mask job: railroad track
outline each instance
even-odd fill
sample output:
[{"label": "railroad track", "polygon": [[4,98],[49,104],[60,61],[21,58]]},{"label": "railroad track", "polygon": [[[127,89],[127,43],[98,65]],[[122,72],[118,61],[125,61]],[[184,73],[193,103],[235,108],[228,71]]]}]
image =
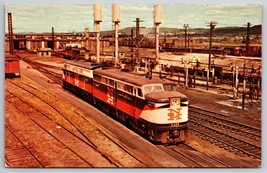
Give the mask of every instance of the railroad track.
[{"label": "railroad track", "polygon": [[[62,123],[55,123],[55,120],[48,116],[25,100],[20,97],[15,95],[17,94],[6,90],[7,96],[14,98],[6,101],[11,104],[18,110],[22,113],[30,118],[36,125],[47,133],[51,135],[55,140],[60,142],[63,146],[72,152],[76,155],[87,164],[88,167],[95,167],[94,161],[89,159],[79,151],[75,149],[74,143],[80,143],[80,144],[85,146],[88,149],[96,151],[98,154],[95,153],[95,155],[103,156],[105,164],[110,163],[110,167],[122,167],[121,163],[117,159],[113,158],[106,153],[98,149],[94,144],[87,136],[80,132],[80,130],[75,126],[63,115],[61,115],[64,119],[66,121],[70,124],[71,127],[67,127]],[[60,129],[60,133],[53,129],[53,133],[48,129],[52,129],[49,125],[56,127]],[[30,109],[34,111],[34,112],[30,114],[24,113],[26,109]],[[27,99],[30,97],[39,97],[31,93],[30,92]],[[38,117],[34,115],[42,115]],[[15,104],[19,102],[22,104]],[[21,89],[25,90],[17,85]],[[91,155],[94,155],[93,151]],[[46,105],[51,107],[51,105]],[[73,141],[77,141],[75,142],[73,143]]]},{"label": "railroad track", "polygon": [[232,132],[230,133],[235,133],[238,135],[240,135],[252,140],[259,141],[261,141],[261,129],[234,121],[230,120],[227,118],[229,115],[218,113],[210,111],[195,107],[191,106],[190,105],[189,111],[193,114],[189,115],[191,120],[197,120],[201,118],[201,120],[206,122],[212,125],[212,126],[216,126],[228,131]]},{"label": "railroad track", "polygon": [[[38,126],[33,129],[37,129],[34,131],[40,131],[41,128],[43,132],[44,133],[51,136],[47,137],[48,138],[53,140],[51,141],[58,141],[64,150],[67,150],[74,155],[78,157],[80,161],[78,162],[83,162],[87,164],[82,164],[82,165],[87,167],[91,167],[95,166],[93,162],[93,160],[88,159],[82,152],[76,149],[75,150],[75,145],[70,141],[75,141],[75,143],[79,143],[81,144],[83,143],[85,147],[89,147],[95,150],[94,146],[90,143],[90,141],[85,140],[76,134],[72,132],[68,129],[61,125],[53,122],[53,120],[48,117],[38,110],[34,109],[34,111],[31,115],[24,112],[26,108],[27,109],[31,109],[31,105],[29,105],[18,97],[17,97],[13,94],[11,92],[7,91],[7,96],[14,98],[11,100],[16,100],[17,102],[13,102],[8,100],[6,101],[11,105],[12,105],[25,116],[29,117],[29,118],[32,123],[30,124],[34,124]],[[46,165],[45,160],[44,162],[45,159],[39,156],[39,162],[42,163],[43,167],[51,166],[50,164]],[[116,162],[112,161],[112,165],[118,168],[120,164]],[[60,129],[60,133],[56,129],[52,129],[51,126],[52,126],[56,127]],[[41,115],[44,117],[36,117],[36,115]],[[20,138],[24,138],[18,135],[20,134],[17,134],[19,139]],[[98,151],[101,156],[103,154]],[[18,103],[18,99],[21,104],[19,104]],[[13,129],[12,129],[12,131],[17,131]],[[34,152],[34,149],[32,149],[32,152]],[[109,156],[108,158],[107,156],[108,160],[110,160]],[[45,150],[45,146],[43,146],[44,148]],[[45,139],[44,142],[46,142]],[[73,155],[72,158],[73,160]],[[36,159],[38,158],[37,156]]]},{"label": "railroad track", "polygon": [[24,59],[25,62],[30,62],[28,63],[33,64],[39,67],[42,67],[50,69],[59,70],[57,71],[62,71],[62,67],[60,67],[52,65],[47,64],[34,61],[26,60]]},{"label": "railroad track", "polygon": [[[9,147],[5,149],[5,161],[7,166],[13,165],[15,167],[20,167],[23,165],[27,165],[30,167],[38,168],[39,167],[44,167],[44,165],[36,158],[34,154],[31,150],[30,147],[22,141],[20,139],[16,133],[7,125],[5,123],[5,134],[6,140],[7,142],[7,138],[12,141],[12,144],[16,146],[15,150],[13,147]],[[8,143],[7,146],[9,146]]]},{"label": "railroad track", "polygon": [[[104,151],[97,147],[97,145],[90,139],[93,137],[87,137],[91,135],[84,131],[85,130],[80,127],[77,126],[77,124],[73,123],[71,119],[70,119],[60,112],[57,111],[57,108],[55,108],[49,103],[44,100],[41,96],[43,92],[42,90],[37,90],[33,86],[29,85],[26,83],[21,83],[17,84],[17,83],[10,81],[8,81],[17,87],[25,91],[25,92],[29,92],[32,96],[36,97],[44,102],[46,102],[48,105],[50,107],[60,114],[61,118],[62,116],[64,120],[65,121],[72,126],[68,127],[62,123],[55,125],[57,126],[69,133],[75,138],[81,142],[92,148],[100,154],[105,158],[114,166],[111,167],[124,167],[122,163],[118,160]],[[117,140],[112,136],[106,134],[103,129],[98,129],[99,133],[101,133],[101,135],[105,136],[114,142],[117,147],[127,154],[138,162],[139,162],[138,166],[141,167],[161,167],[161,165],[152,158],[146,157],[143,156],[141,152],[131,151],[127,146],[123,145]],[[23,102],[33,109],[37,111],[40,111],[37,109],[33,107],[35,106],[31,104],[24,100],[20,100]],[[86,117],[81,117],[82,119],[88,123],[89,121]],[[14,96],[11,97],[17,97],[13,93],[8,93],[11,91],[5,91],[10,95],[14,95]],[[56,121],[50,117],[45,117],[50,120],[48,121],[54,121],[52,122]],[[40,112],[38,113],[46,116],[44,113]],[[46,130],[46,127],[42,127],[42,129]],[[45,92],[43,95],[47,95]],[[17,105],[13,103],[9,103],[15,105]],[[19,97],[16,98],[19,99]],[[74,133],[73,131],[74,128]],[[95,165],[90,165],[93,166]]]},{"label": "railroad track", "polygon": [[182,143],[178,145],[171,145],[167,146],[159,145],[158,147],[162,150],[181,162],[186,165],[186,167],[202,168],[205,167],[231,167],[225,163],[222,162],[214,157],[212,157],[202,152],[200,152],[193,148],[189,146],[184,143]]},{"label": "railroad track", "polygon": [[190,131],[216,145],[236,154],[241,155],[247,155],[257,159],[261,159],[261,147],[259,143],[261,139],[261,129],[250,126],[240,123],[233,121],[227,119],[224,114],[220,114],[195,107],[189,106],[189,127]]},{"label": "railroad track", "polygon": [[37,70],[46,76],[57,84],[61,85],[62,83],[62,67],[59,67],[51,65],[46,64],[33,61],[31,61],[25,58],[23,58],[23,62],[24,61],[32,66],[32,68],[33,68]]}]

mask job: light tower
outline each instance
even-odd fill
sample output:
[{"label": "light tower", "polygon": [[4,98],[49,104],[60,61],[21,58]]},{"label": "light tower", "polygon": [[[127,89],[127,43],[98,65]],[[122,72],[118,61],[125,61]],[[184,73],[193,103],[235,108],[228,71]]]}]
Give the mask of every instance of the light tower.
[{"label": "light tower", "polygon": [[156,61],[158,64],[159,58],[159,25],[161,24],[162,20],[162,9],[160,5],[159,4],[155,4],[157,5],[154,5],[154,18],[155,32],[155,36],[156,50],[155,48],[156,54]]},{"label": "light tower", "polygon": [[119,66],[118,65],[118,29],[120,21],[121,21],[120,6],[119,4],[112,4],[112,22],[114,22],[115,38],[115,67]]},{"label": "light tower", "polygon": [[85,28],[85,47],[88,51],[89,49],[89,41],[90,37],[89,28]]},{"label": "light tower", "polygon": [[96,40],[96,62],[99,63],[100,61],[100,24],[102,21],[102,4],[94,4],[94,23],[96,27],[96,35],[97,33]]},{"label": "light tower", "polygon": [[9,52],[10,54],[14,54],[14,45],[13,34],[12,19],[12,13],[8,13],[8,31],[9,45]]}]

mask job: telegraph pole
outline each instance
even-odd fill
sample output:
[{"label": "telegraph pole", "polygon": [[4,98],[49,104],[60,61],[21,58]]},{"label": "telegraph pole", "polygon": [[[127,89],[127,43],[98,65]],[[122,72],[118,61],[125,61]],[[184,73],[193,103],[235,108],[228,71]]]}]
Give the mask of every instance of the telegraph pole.
[{"label": "telegraph pole", "polygon": [[[141,18],[135,18],[137,19],[133,22],[136,22],[136,38],[138,38],[140,33],[140,22],[142,22],[144,21],[139,19]],[[137,42],[138,44],[138,39]]]},{"label": "telegraph pole", "polygon": [[[246,79],[245,75],[246,65],[245,59],[244,57],[243,72],[243,88],[242,103],[242,109],[244,109],[245,101],[245,94],[246,94],[245,92],[246,88],[245,90],[246,86]],[[249,56],[249,50],[250,34],[250,24],[248,21],[247,25],[247,29],[246,42],[246,56]]]},{"label": "telegraph pole", "polygon": [[184,35],[185,41],[185,46],[184,44],[185,50],[186,53],[187,45],[187,32],[189,25],[188,24],[184,24],[183,28],[184,26],[185,37]]},{"label": "telegraph pole", "polygon": [[52,27],[52,51],[54,51],[54,43],[55,39],[54,34],[54,27]]},{"label": "telegraph pole", "polygon": [[141,18],[135,18],[137,19],[133,22],[136,22],[136,49],[137,47],[136,54],[136,60],[139,59],[139,43],[138,45],[140,34],[140,22],[142,22],[144,21],[139,19]]},{"label": "telegraph pole", "polygon": [[159,26],[162,22],[162,9],[161,5],[157,4],[155,4],[154,7],[154,18],[155,34],[155,41],[156,45],[155,43],[156,48],[155,46],[156,60],[157,65],[159,61]]},{"label": "telegraph pole", "polygon": [[207,89],[208,91],[209,83],[208,85],[209,79],[209,74],[211,70],[211,61],[212,45],[212,39],[214,31],[215,25],[216,27],[217,22],[213,21],[212,21],[206,26],[210,26],[210,31],[209,36],[210,34],[209,38],[210,36],[209,45],[209,55],[208,64],[207,79]]},{"label": "telegraph pole", "polygon": [[247,25],[247,29],[246,42],[246,56],[249,56],[249,49],[250,35],[250,24],[248,21]]},{"label": "telegraph pole", "polygon": [[187,33],[187,41],[188,45],[187,47],[189,50],[190,45],[189,47],[190,37],[189,39],[190,35],[191,34]]},{"label": "telegraph pole", "polygon": [[133,52],[134,41],[133,40],[133,34],[134,30],[132,28],[131,30],[131,38],[130,42],[131,52]]}]

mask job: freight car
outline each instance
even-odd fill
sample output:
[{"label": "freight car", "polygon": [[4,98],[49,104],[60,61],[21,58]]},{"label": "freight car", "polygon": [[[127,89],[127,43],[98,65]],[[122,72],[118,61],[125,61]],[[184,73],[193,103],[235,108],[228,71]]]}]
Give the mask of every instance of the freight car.
[{"label": "freight car", "polygon": [[78,60],[80,59],[85,60],[89,59],[89,50],[88,50],[84,48],[83,48],[67,47],[63,50],[62,55],[64,59],[74,60]]},{"label": "freight car", "polygon": [[150,80],[143,75],[132,72],[127,72],[114,68],[98,64],[94,64],[87,62],[76,62],[78,61],[65,63],[63,69],[63,88],[76,94],[90,102],[95,106],[106,112],[110,115],[126,124],[127,126],[143,135],[152,141],[164,143],[174,143],[184,141],[188,128],[188,98],[184,95],[177,91],[177,84],[154,76]]},{"label": "freight car", "polygon": [[7,78],[20,77],[20,59],[14,55],[6,55],[5,58],[5,77]]}]

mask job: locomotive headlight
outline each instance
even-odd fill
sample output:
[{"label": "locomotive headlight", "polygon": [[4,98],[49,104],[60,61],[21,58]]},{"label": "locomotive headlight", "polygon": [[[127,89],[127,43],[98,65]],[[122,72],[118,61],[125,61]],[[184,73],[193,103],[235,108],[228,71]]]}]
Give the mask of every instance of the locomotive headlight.
[{"label": "locomotive headlight", "polygon": [[180,107],[181,102],[181,98],[179,97],[175,98],[177,97],[172,97],[174,98],[170,98],[170,107]]}]

